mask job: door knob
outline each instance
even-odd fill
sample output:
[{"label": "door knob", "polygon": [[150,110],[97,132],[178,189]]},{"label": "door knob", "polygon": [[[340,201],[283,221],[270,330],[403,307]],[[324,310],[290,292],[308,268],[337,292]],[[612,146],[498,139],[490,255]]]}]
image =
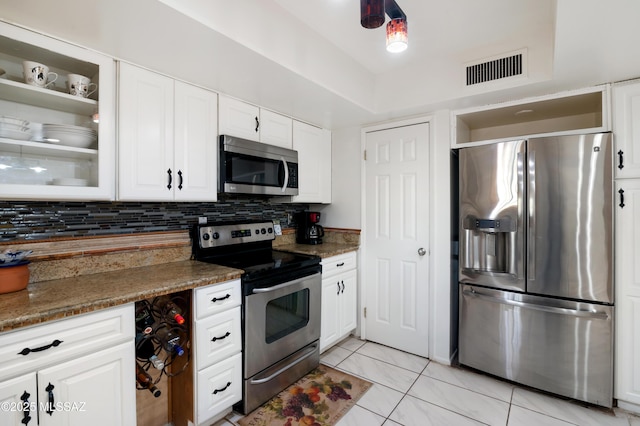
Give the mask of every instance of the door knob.
[{"label": "door knob", "polygon": [[418,251],[419,256],[424,256],[426,254],[426,250],[423,248],[419,248]]}]

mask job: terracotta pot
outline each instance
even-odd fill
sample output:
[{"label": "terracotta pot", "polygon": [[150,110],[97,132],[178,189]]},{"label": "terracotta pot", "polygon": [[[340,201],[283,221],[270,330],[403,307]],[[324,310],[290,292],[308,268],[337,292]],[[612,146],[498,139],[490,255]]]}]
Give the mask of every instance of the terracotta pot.
[{"label": "terracotta pot", "polygon": [[18,291],[26,288],[29,281],[29,269],[28,267],[29,261],[24,261],[12,266],[0,266],[0,294]]}]

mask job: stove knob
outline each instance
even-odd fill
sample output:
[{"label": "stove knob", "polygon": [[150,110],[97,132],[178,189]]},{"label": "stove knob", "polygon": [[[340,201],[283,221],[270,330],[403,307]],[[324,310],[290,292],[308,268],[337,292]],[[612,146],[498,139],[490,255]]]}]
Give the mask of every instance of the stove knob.
[{"label": "stove knob", "polygon": [[260,229],[256,229],[255,232],[256,235],[260,234]]},{"label": "stove knob", "polygon": [[212,234],[214,240],[219,239],[219,234],[218,232],[214,232],[213,235]]},{"label": "stove knob", "polygon": [[261,229],[261,234],[266,234],[266,229],[264,228]]},{"label": "stove knob", "polygon": [[202,239],[206,241],[209,240],[210,236],[208,233],[204,233],[202,236]]},{"label": "stove knob", "polygon": [[268,228],[267,230],[269,234],[273,233],[273,228]]}]

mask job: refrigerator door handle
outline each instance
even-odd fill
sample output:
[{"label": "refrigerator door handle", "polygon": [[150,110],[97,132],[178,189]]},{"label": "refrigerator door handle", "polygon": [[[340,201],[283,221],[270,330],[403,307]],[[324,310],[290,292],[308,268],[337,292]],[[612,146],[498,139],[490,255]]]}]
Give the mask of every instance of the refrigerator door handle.
[{"label": "refrigerator door handle", "polygon": [[526,204],[524,199],[526,191],[524,186],[525,182],[524,171],[525,163],[524,163],[526,142],[525,141],[517,154],[517,159],[516,163],[518,180],[517,183],[518,199],[521,204],[518,207],[516,231],[516,235],[513,236],[514,244],[511,245],[511,251],[510,255],[514,266],[514,271],[517,279],[524,282],[525,278],[525,268],[526,266],[523,259],[525,258],[527,252],[523,252],[524,244],[520,244],[520,239],[517,234],[524,235],[523,234],[524,228],[523,223],[524,209]]},{"label": "refrigerator door handle", "polygon": [[579,317],[586,317],[594,319],[608,320],[610,319],[609,315],[603,312],[598,312],[572,309],[535,304],[488,295],[472,290],[465,290],[461,293],[466,296],[475,298],[495,303],[509,305],[529,309],[565,315],[569,315]]},{"label": "refrigerator door handle", "polygon": [[536,264],[536,222],[535,218],[536,202],[536,158],[534,149],[530,149],[528,156],[528,174],[528,228],[527,242],[528,244],[528,276],[527,281],[534,281],[536,274],[535,268]]}]

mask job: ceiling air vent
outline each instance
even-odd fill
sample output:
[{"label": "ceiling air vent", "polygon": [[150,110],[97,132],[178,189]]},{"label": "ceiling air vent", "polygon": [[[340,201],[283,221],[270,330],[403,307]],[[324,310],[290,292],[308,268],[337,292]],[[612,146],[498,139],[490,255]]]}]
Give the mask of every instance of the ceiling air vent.
[{"label": "ceiling air vent", "polygon": [[526,51],[522,51],[517,53],[478,63],[466,66],[466,85],[470,86],[481,83],[517,76],[522,76],[526,71]]}]

